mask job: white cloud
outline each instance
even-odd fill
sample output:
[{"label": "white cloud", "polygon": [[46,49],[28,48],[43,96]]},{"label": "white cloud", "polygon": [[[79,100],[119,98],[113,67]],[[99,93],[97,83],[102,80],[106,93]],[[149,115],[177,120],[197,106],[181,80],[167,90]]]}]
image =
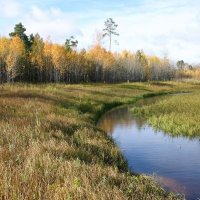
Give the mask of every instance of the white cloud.
[{"label": "white cloud", "polygon": [[171,1],[153,1],[152,0],[148,2],[159,2],[156,4],[146,4],[146,6],[143,6],[143,12],[139,13],[134,10],[130,11],[132,9],[128,8],[127,9],[128,16],[126,12],[119,16],[115,16],[116,20],[119,24],[119,31],[121,35],[119,39],[120,43],[120,48],[124,46],[130,50],[143,49],[147,52],[156,54],[161,56],[167,52],[168,52],[169,57],[175,60],[180,59],[184,59],[188,62],[200,62],[200,22],[199,20],[200,6],[199,2],[195,1],[198,3],[192,5],[187,3],[189,1],[183,1],[178,4]]},{"label": "white cloud", "polygon": [[80,28],[76,26],[76,21],[75,17],[69,14],[64,13],[59,9],[54,8],[50,8],[46,10],[41,9],[36,6],[32,6],[30,11],[29,14],[24,17],[23,22],[27,29],[28,34],[29,33],[37,33],[41,34],[44,38],[46,38],[50,35],[53,41],[60,42],[64,43],[65,39],[68,37],[72,35],[76,35],[81,34]]},{"label": "white cloud", "polygon": [[[28,5],[22,6],[19,0],[0,0],[1,5],[0,10],[0,15],[5,19],[15,17],[16,20],[13,24],[9,23],[5,26],[5,30],[11,30],[15,23],[20,21],[26,26],[28,34],[38,32],[45,38],[50,35],[53,41],[63,43],[66,38],[74,34],[79,39],[79,48],[88,47],[93,42],[93,34],[96,29],[102,30],[105,19],[111,16],[119,25],[119,31],[120,35],[118,39],[119,43],[119,46],[113,46],[113,50],[119,50],[126,49],[135,51],[138,49],[142,49],[148,53],[162,56],[167,53],[172,60],[183,59],[187,62],[200,62],[200,4],[199,0],[143,0],[139,1],[138,5],[134,6],[131,6],[125,3],[120,3],[120,6],[114,8],[116,9],[106,11],[98,7],[92,9],[86,13],[86,12],[80,9],[80,8],[73,12],[66,8],[62,8],[62,0],[59,1],[59,7],[51,7],[47,6],[43,9],[35,0],[35,5]],[[88,2],[88,8],[91,6]]]},{"label": "white cloud", "polygon": [[11,0],[0,0],[0,6],[1,4],[0,9],[1,17],[13,18],[19,16],[21,10],[21,6],[20,5],[17,1]]},{"label": "white cloud", "polygon": [[119,24],[119,29],[120,37],[118,38],[119,46],[113,46],[113,49],[118,50],[126,49],[134,51],[141,49],[150,54],[155,54],[159,56],[163,56],[167,54],[173,60],[183,59],[187,62],[194,63],[200,63],[200,2],[194,0],[192,3],[188,0],[176,1],[168,0],[164,1],[158,0],[145,0],[146,3],[137,7],[129,7],[123,6],[121,10],[107,12],[95,10],[87,15],[86,17],[92,19],[85,23],[81,27],[83,34],[80,38],[80,43],[83,46],[89,45],[92,40],[92,35],[95,29],[102,29],[104,20],[108,17],[113,17],[115,21]]}]

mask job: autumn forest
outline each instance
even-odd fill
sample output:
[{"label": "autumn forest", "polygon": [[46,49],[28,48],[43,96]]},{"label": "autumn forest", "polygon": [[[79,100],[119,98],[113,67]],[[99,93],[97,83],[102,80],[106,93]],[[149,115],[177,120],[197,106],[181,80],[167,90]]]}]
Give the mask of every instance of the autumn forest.
[{"label": "autumn forest", "polygon": [[[26,33],[26,29],[22,23],[16,24],[14,28],[14,31],[9,34],[9,37],[0,37],[0,82],[29,82],[34,83],[39,82],[43,83],[48,82],[80,83],[83,82],[106,82],[111,83],[129,81],[171,80],[175,78],[200,78],[200,72],[198,68],[187,64],[182,61],[178,61],[177,64],[173,64],[167,57],[160,58],[156,56],[151,56],[147,55],[141,50],[139,50],[135,53],[124,50],[121,53],[117,52],[112,53],[111,48],[111,35],[119,35],[114,32],[117,26],[111,18],[105,22],[106,29],[102,30],[106,33],[98,33],[96,36],[96,42],[88,49],[77,50],[78,42],[73,36],[66,40],[64,44],[53,43],[49,38],[45,40],[38,34],[27,36]],[[110,36],[110,49],[106,50],[101,44],[101,39],[106,36]]]}]

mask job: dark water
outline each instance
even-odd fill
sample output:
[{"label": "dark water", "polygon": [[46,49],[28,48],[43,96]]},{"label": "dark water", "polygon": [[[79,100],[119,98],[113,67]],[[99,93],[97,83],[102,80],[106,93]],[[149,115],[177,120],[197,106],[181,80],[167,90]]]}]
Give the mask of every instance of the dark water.
[{"label": "dark water", "polygon": [[[127,107],[125,108],[120,108],[112,111],[105,114],[99,122],[99,126],[109,134],[110,134],[121,150],[128,163],[130,170],[139,173],[143,173],[154,176],[155,178],[165,189],[186,195],[186,199],[193,200],[200,199],[200,139],[194,139],[193,140],[183,137],[173,138],[161,131],[157,132],[142,119],[134,116],[128,111],[131,110]],[[159,97],[146,101],[140,101],[137,106],[152,103]]]}]

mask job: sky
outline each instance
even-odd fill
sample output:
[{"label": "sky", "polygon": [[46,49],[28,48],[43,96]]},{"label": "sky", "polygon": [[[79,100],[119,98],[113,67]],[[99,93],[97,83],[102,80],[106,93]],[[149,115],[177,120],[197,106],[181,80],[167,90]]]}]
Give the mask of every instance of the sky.
[{"label": "sky", "polygon": [[[195,64],[200,63],[200,0],[116,0],[112,1],[102,0],[25,0],[0,0],[0,36],[8,36],[9,32],[13,31],[14,25],[20,22],[27,28],[27,34],[38,33],[45,39],[50,37],[53,42],[64,44],[65,40],[72,35],[79,41],[79,48],[89,48],[94,43],[95,31],[102,31],[104,27],[104,21],[108,18],[113,18],[118,25],[118,29],[119,37],[116,37],[117,43],[113,43],[112,48],[113,51],[121,51],[125,49],[131,51],[135,51],[142,48],[146,54],[161,56],[159,57],[168,56],[172,61],[183,60],[191,64]],[[108,49],[108,40],[105,39],[103,45]]]}]

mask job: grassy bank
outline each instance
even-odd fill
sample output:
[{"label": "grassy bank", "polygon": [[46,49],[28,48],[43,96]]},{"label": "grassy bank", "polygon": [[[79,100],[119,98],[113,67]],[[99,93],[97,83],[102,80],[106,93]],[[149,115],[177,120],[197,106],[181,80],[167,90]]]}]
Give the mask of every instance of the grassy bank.
[{"label": "grassy bank", "polygon": [[118,149],[107,135],[96,127],[95,123],[102,114],[115,106],[133,102],[140,98],[159,92],[161,93],[170,91],[191,90],[193,85],[188,86],[183,83],[146,83],[124,84],[109,85],[105,84],[69,85],[58,85],[54,84],[40,85],[24,85],[20,84],[0,86],[0,181],[0,198],[5,200],[9,199],[33,199],[37,200],[52,199],[121,199],[177,199],[174,195],[166,192],[158,186],[148,177],[142,175],[136,176],[128,172],[127,165]]},{"label": "grassy bank", "polygon": [[200,94],[199,90],[200,88],[200,84],[196,84],[192,83],[193,86],[190,91],[193,92],[187,94],[170,96],[163,100],[158,101],[154,104],[144,106],[140,108],[135,108],[131,111],[135,114],[145,117],[152,126],[156,129],[162,129],[167,133],[173,136],[177,136],[181,135],[192,138],[195,137],[200,137]]}]

